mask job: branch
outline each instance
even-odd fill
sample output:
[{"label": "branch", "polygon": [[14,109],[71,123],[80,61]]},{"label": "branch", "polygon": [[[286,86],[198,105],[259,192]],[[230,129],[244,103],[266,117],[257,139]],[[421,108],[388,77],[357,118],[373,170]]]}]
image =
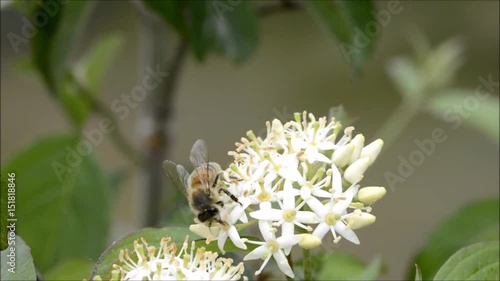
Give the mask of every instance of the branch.
[{"label": "branch", "polygon": [[[178,42],[163,22],[147,10],[140,8],[142,15],[142,27],[143,41],[142,52],[144,65],[160,69],[168,74],[164,81],[158,86],[148,92],[147,98],[143,113],[139,118],[144,118],[144,123],[153,125],[151,129],[141,136],[144,150],[145,164],[143,168],[141,177],[144,181],[140,186],[145,189],[145,226],[154,226],[159,223],[164,186],[165,176],[162,166],[164,160],[169,158],[167,154],[171,133],[168,129],[168,123],[172,110],[171,106],[181,68],[186,57],[188,48],[187,43],[182,41]],[[174,198],[169,195],[169,204],[175,204]],[[167,190],[171,195],[175,190]]]},{"label": "branch", "polygon": [[263,6],[258,8],[257,11],[259,16],[261,17],[265,17],[273,15],[282,12],[297,10],[301,8],[301,7],[298,3],[291,0],[281,0],[279,4],[278,5],[268,6]]}]

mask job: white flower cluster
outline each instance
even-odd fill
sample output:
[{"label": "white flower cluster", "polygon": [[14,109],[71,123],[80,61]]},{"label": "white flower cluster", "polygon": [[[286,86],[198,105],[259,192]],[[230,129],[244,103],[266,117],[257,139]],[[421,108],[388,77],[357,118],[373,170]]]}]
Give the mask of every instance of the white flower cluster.
[{"label": "white flower cluster", "polygon": [[[365,146],[365,137],[360,134],[352,137],[354,127],[345,128],[343,135],[339,136],[341,124],[333,119],[328,122],[326,117],[317,119],[311,114],[304,113],[295,113],[295,120],[282,124],[277,118],[271,123],[267,122],[267,135],[264,139],[257,137],[251,130],[247,134],[248,138],[242,138],[235,151],[228,153],[235,158],[228,171],[232,179],[227,182],[229,190],[237,197],[241,204],[225,204],[223,218],[228,224],[224,226],[213,227],[208,231],[203,231],[207,227],[200,224],[191,226],[192,231],[218,240],[221,252],[228,237],[238,248],[247,249],[246,243],[257,244],[256,248],[245,256],[243,260],[264,259],[263,264],[256,274],[260,273],[273,256],[281,271],[291,277],[295,276],[286,258],[294,245],[309,249],[319,246],[328,232],[332,233],[334,242],[337,243],[342,237],[358,245],[359,241],[354,230],[375,222],[375,216],[370,214],[371,204],[385,195],[386,191],[383,187],[365,187],[360,189],[359,183],[368,167],[375,161],[383,145],[383,141],[379,139]],[[242,239],[238,230],[252,223],[248,221],[248,216],[257,221],[263,241],[253,241]]]},{"label": "white flower cluster", "polygon": [[[243,262],[236,266],[232,265],[233,260],[226,258],[218,258],[218,254],[208,251],[203,248],[197,248],[195,252],[195,243],[193,240],[189,252],[188,249],[188,238],[187,236],[180,251],[177,254],[177,248],[175,243],[169,244],[171,237],[166,237],[161,240],[160,249],[153,246],[148,246],[147,242],[141,237],[142,244],[134,240],[134,259],[129,255],[128,250],[121,250],[119,260],[121,265],[115,264],[111,280],[240,280],[244,269]],[[102,279],[98,276],[92,280],[100,280]],[[245,276],[244,280],[248,280]]]}]

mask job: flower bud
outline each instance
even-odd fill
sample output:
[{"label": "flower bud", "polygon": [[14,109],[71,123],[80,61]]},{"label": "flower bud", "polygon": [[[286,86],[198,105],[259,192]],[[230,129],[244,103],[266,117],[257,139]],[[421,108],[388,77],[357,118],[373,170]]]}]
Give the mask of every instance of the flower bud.
[{"label": "flower bud", "polygon": [[370,159],[370,166],[374,162],[381,151],[382,148],[384,143],[382,139],[377,139],[371,143],[366,146],[362,149],[360,157],[369,157]]},{"label": "flower bud", "polygon": [[377,218],[373,215],[369,213],[363,212],[359,210],[357,210],[345,219],[347,223],[349,228],[353,230],[359,229],[363,227],[367,226],[375,222]]},{"label": "flower bud", "polygon": [[352,154],[354,150],[354,146],[351,142],[348,145],[342,146],[335,150],[332,156],[332,160],[335,165],[340,168],[342,168],[347,165],[347,164],[351,158]]},{"label": "flower bud", "polygon": [[283,138],[284,138],[284,129],[282,124],[280,120],[279,119],[275,119],[272,121],[272,125],[271,130],[272,130],[271,134],[276,134],[278,137]]},{"label": "flower bud", "polygon": [[351,141],[350,143],[354,145],[354,149],[351,156],[350,161],[347,163],[351,164],[353,163],[360,158],[361,152],[364,145],[365,137],[361,134],[357,134]]},{"label": "flower bud", "polygon": [[370,187],[365,187],[360,189],[357,196],[359,201],[363,203],[364,204],[371,204],[382,198],[386,194],[386,190],[384,187],[374,186],[368,186]]},{"label": "flower bud", "polygon": [[368,157],[364,157],[357,160],[349,166],[347,168],[344,173],[344,177],[348,182],[352,184],[357,183],[363,178],[364,173],[368,167],[370,162],[370,158]]},{"label": "flower bud", "polygon": [[209,228],[208,226],[202,223],[197,223],[199,224],[193,224],[189,226],[189,230],[194,233],[201,237],[206,238],[212,237],[213,236],[217,237],[220,230],[220,226],[213,226]]},{"label": "flower bud", "polygon": [[314,235],[310,234],[301,234],[302,238],[299,242],[299,246],[305,249],[311,249],[320,246],[322,242],[320,238]]}]

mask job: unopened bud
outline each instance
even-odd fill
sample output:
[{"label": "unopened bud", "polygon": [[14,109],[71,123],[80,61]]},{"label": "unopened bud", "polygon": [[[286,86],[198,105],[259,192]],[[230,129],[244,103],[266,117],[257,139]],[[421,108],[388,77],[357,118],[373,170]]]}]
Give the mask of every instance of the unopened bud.
[{"label": "unopened bud", "polygon": [[384,143],[382,139],[377,139],[371,143],[366,146],[362,149],[360,157],[369,157],[370,159],[370,166],[374,162],[380,153]]},{"label": "unopened bud", "polygon": [[302,238],[298,244],[299,244],[299,246],[305,249],[311,249],[320,246],[322,242],[320,238],[314,235],[310,234],[301,234]]},{"label": "unopened bud", "polygon": [[276,133],[278,135],[282,135],[284,132],[283,126],[280,120],[278,119],[274,119],[272,122],[272,132]]},{"label": "unopened bud", "polygon": [[353,230],[359,229],[363,227],[367,226],[375,222],[376,221],[376,217],[372,214],[360,211],[355,211],[349,216],[345,219],[347,223],[349,228]]},{"label": "unopened bud", "polygon": [[354,146],[352,143],[348,143],[347,145],[339,147],[339,148],[335,150],[332,156],[332,160],[335,165],[340,168],[342,168],[347,165],[351,157],[354,150]]},{"label": "unopened bud", "polygon": [[360,189],[357,196],[359,201],[363,203],[364,204],[371,204],[382,198],[386,194],[386,190],[384,187],[374,186],[368,186],[370,187],[365,187]]},{"label": "unopened bud", "polygon": [[363,175],[367,168],[368,168],[370,161],[369,157],[364,157],[357,160],[349,166],[347,168],[344,173],[344,177],[348,182],[352,184],[357,183],[363,178]]},{"label": "unopened bud", "polygon": [[362,134],[357,134],[351,141],[350,143],[354,145],[354,149],[351,156],[350,160],[348,163],[348,164],[352,164],[353,163],[360,158],[361,152],[363,148],[364,144],[365,138]]},{"label": "unopened bud", "polygon": [[221,227],[219,226],[213,226],[209,227],[202,223],[197,223],[199,224],[193,224],[189,226],[189,230],[194,233],[201,237],[206,238],[213,236],[217,237]]}]

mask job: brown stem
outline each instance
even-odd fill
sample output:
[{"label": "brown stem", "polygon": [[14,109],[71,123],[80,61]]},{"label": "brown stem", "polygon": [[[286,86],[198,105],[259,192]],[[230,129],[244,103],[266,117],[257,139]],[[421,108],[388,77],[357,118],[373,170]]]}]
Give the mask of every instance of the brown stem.
[{"label": "brown stem", "polygon": [[[165,24],[155,16],[143,10],[145,14],[142,18],[143,26],[142,30],[143,40],[143,69],[147,67],[166,72],[167,76],[155,87],[148,91],[140,124],[149,124],[148,131],[142,137],[145,162],[140,179],[145,180],[139,184],[145,188],[145,222],[145,226],[154,226],[159,223],[161,198],[164,187],[165,175],[162,168],[163,161],[168,158],[167,153],[171,133],[167,128],[168,123],[171,112],[171,102],[175,92],[179,74],[187,53],[187,44],[181,41],[176,44],[176,38],[172,36]],[[174,44],[173,52],[169,52]],[[172,194],[176,191],[168,191]]]},{"label": "brown stem", "polygon": [[258,8],[258,15],[261,17],[265,17],[273,15],[282,12],[287,11],[296,10],[300,9],[300,5],[295,1],[289,0],[281,0],[278,5],[267,6],[263,6]]}]

